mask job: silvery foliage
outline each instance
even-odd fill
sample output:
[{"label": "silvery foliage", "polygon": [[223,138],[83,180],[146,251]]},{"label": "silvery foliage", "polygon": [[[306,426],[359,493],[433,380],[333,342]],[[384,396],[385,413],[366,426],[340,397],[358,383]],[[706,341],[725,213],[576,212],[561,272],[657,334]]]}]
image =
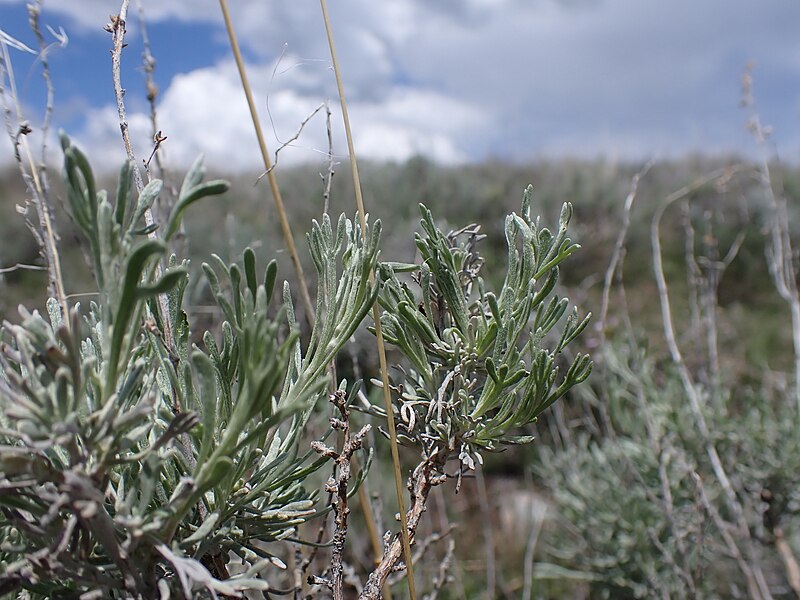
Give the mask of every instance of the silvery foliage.
[{"label": "silvery foliage", "polygon": [[[157,227],[143,225],[143,216],[159,195],[161,182],[152,180],[136,198],[131,187],[132,165],[123,165],[114,199],[96,185],[86,157],[64,137],[65,174],[70,212],[86,239],[99,294],[85,311],[77,304],[64,316],[53,299],[48,304],[49,317],[21,308],[21,324],[3,324],[0,360],[0,594],[23,590],[34,598],[76,597],[85,592],[104,598],[241,596],[242,590],[267,589],[266,567],[283,565],[266,543],[294,535],[297,525],[313,516],[316,493],[305,486],[306,479],[325,463],[299,442],[317,399],[327,394],[327,366],[373,305],[379,289],[368,281],[377,261],[380,223],[364,238],[343,216],[334,229],[328,217],[313,226],[309,241],[322,289],[310,345],[302,348],[287,285],[276,299],[277,264],[271,261],[260,278],[252,249],[245,250],[242,265],[227,265],[217,257],[203,267],[211,291],[224,316],[220,339],[205,331],[202,347],[192,343],[194,331],[181,307],[189,277],[186,265],[171,257],[162,273],[157,268],[186,208],[198,199],[226,191],[225,181],[203,182],[203,163],[198,160],[187,175],[161,240],[147,236]],[[232,554],[242,561],[231,577],[226,564]],[[159,314],[158,296],[167,294],[168,314]]]},{"label": "silvery foliage", "polygon": [[[666,595],[673,598],[720,598],[746,595],[747,582],[729,542],[743,539],[731,514],[723,508],[724,493],[710,463],[677,373],[663,366],[635,343],[615,341],[604,349],[606,363],[602,377],[593,380],[593,386],[608,394],[607,408],[612,430],[600,437],[587,428],[574,430],[572,440],[561,449],[539,445],[534,470],[538,480],[547,484],[559,519],[542,537],[540,559],[535,568],[538,579],[560,580],[564,596],[568,581],[597,598],[650,598]],[[730,473],[747,522],[758,541],[749,560],[765,569],[774,597],[785,597],[790,593],[782,560],[775,546],[775,531],[782,528],[793,545],[800,525],[800,418],[793,403],[787,401],[784,389],[772,387],[767,381],[750,385],[724,384],[719,391],[719,404],[709,402],[703,407],[726,470]],[[580,388],[590,403],[598,401],[590,386]]]},{"label": "silvery foliage", "polygon": [[[534,438],[518,433],[566,392],[589,376],[592,364],[588,356],[577,354],[570,363],[562,351],[586,328],[590,315],[580,318],[576,308],[568,312],[569,300],[554,293],[561,263],[580,247],[566,236],[573,209],[569,202],[563,205],[555,234],[532,218],[530,208],[533,189],[529,186],[524,193],[521,211],[505,218],[505,234],[508,248],[506,277],[498,294],[487,289],[481,274],[482,261],[475,248],[482,236],[475,225],[446,235],[436,227],[429,209],[420,205],[422,232],[415,237],[421,260],[419,264],[384,264],[382,270],[384,284],[379,302],[386,308],[382,321],[385,338],[401,350],[409,362],[397,384],[396,419],[402,442],[420,448],[426,458],[440,464],[457,455],[463,467],[473,468],[483,451],[497,451],[505,445],[527,443]],[[411,271],[415,291],[401,275]],[[376,406],[372,412],[382,413]]]}]

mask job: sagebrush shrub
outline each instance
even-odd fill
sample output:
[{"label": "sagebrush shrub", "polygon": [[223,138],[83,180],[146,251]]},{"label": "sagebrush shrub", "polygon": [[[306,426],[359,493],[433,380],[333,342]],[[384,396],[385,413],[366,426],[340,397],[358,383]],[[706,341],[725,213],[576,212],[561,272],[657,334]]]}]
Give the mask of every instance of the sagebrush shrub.
[{"label": "sagebrush shrub", "polygon": [[[260,273],[252,249],[245,250],[240,264],[227,264],[214,255],[202,271],[223,319],[218,334],[197,331],[182,305],[189,278],[187,263],[165,254],[186,209],[199,199],[226,191],[225,181],[204,182],[201,160],[188,173],[166,224],[146,224],[143,217],[162,191],[158,179],[133,196],[131,163],[123,165],[114,197],[98,189],[84,153],[62,138],[70,212],[85,238],[98,293],[86,309],[76,303],[65,316],[56,300],[48,301],[48,317],[21,308],[21,324],[4,323],[0,353],[0,419],[0,593],[24,590],[32,597],[214,597],[270,588],[269,568],[285,568],[277,542],[297,536],[297,526],[328,509],[319,505],[316,472],[333,459],[348,475],[325,486],[341,496],[332,508],[341,516],[365,469],[349,484],[349,458],[362,447],[363,432],[350,439],[347,417],[361,382],[330,381],[329,368],[377,300],[381,302],[386,339],[403,353],[402,378],[393,384],[394,415],[402,442],[420,452],[408,485],[413,489],[408,531],[413,535],[432,487],[444,481],[447,462],[456,458],[459,474],[472,470],[484,453],[533,440],[518,432],[591,372],[591,361],[582,354],[563,366],[562,350],[585,329],[589,317],[580,319],[554,291],[561,264],[578,248],[566,235],[573,209],[565,203],[555,234],[530,217],[531,188],[525,192],[521,214],[507,217],[508,271],[500,292],[486,291],[476,246],[481,237],[476,226],[444,235],[423,206],[419,264],[379,263],[380,221],[362,231],[342,215],[334,226],[327,214],[313,224],[307,240],[318,277],[316,312],[308,343],[302,343],[288,284],[278,286],[275,260]],[[332,391],[342,418],[332,418],[327,432],[345,431],[342,453],[304,434],[317,402]],[[396,536],[363,591],[362,598],[376,597],[401,557]],[[334,540],[340,562],[347,521],[337,519]],[[416,294],[400,276],[410,272],[419,289]],[[385,410],[371,405],[362,409],[386,419]]]}]

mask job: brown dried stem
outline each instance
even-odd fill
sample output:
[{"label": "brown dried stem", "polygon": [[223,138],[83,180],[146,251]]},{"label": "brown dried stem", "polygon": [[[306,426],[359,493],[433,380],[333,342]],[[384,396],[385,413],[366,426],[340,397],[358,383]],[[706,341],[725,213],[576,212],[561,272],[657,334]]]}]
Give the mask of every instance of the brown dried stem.
[{"label": "brown dried stem", "polygon": [[[129,0],[122,0],[118,16],[111,16],[111,22],[105,27],[112,35],[113,46],[112,53],[112,75],[122,138],[128,160],[133,163],[133,176],[136,187],[139,192],[143,191],[144,185],[138,163],[135,156],[130,139],[129,128],[124,101],[125,90],[122,86],[121,79],[121,63],[122,51],[125,46],[126,23]],[[147,211],[145,218],[147,226],[154,223],[151,211]]]},{"label": "brown dried stem", "polygon": [[412,542],[422,515],[425,511],[428,497],[432,489],[446,480],[446,476],[442,474],[443,462],[441,455],[437,454],[424,460],[415,469],[409,481],[409,488],[411,492],[411,505],[403,520],[407,524],[407,528],[404,532],[397,533],[386,549],[380,564],[370,575],[359,600],[380,600],[383,586],[391,574],[396,568],[398,562],[404,554],[405,541]]},{"label": "brown dried stem", "polygon": [[[42,0],[37,0],[35,4],[28,4],[29,22],[30,26],[37,40],[39,47],[39,59],[42,65],[42,76],[44,80],[47,94],[44,118],[42,123],[41,132],[42,136],[41,145],[41,160],[42,169],[47,162],[47,143],[54,107],[54,88],[50,74],[48,54],[48,46],[42,33],[40,21]],[[42,177],[45,181],[46,188],[46,177]]]},{"label": "brown dried stem", "polygon": [[150,110],[151,131],[154,142],[154,147],[152,153],[144,165],[149,174],[149,165],[154,158],[158,170],[158,174],[163,180],[164,174],[164,169],[158,150],[165,139],[158,125],[156,102],[159,91],[153,75],[156,65],[156,61],[152,53],[144,12],[141,0],[136,1],[142,39],[143,49],[142,53],[143,67],[146,79],[146,96]]},{"label": "brown dried stem", "polygon": [[334,600],[344,600],[343,588],[344,574],[343,556],[348,526],[349,507],[347,486],[352,474],[351,462],[356,451],[363,447],[363,441],[371,427],[368,423],[355,434],[351,434],[349,412],[346,403],[346,392],[339,390],[330,395],[330,399],[342,418],[332,417],[330,421],[332,428],[342,432],[342,442],[341,451],[337,452],[321,442],[312,442],[312,449],[321,455],[334,460],[338,472],[331,476],[326,484],[326,491],[334,496],[333,509],[335,517],[330,570],[330,580],[316,577],[310,579],[310,583],[323,583],[331,589]]}]

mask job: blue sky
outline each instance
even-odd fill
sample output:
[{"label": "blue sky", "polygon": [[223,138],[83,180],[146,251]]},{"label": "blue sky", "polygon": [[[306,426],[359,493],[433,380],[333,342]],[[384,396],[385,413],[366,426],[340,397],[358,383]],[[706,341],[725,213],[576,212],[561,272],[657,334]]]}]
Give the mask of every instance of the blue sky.
[{"label": "blue sky", "polygon": [[[784,159],[800,159],[800,3],[784,0],[397,0],[382,2],[330,0],[329,5],[345,80],[358,153],[365,158],[401,160],[418,153],[449,164],[495,158],[517,161],[568,156],[642,160],[690,153],[753,152],[753,143],[745,129],[746,115],[739,105],[741,75],[747,61],[755,61],[755,90],[762,120],[774,126],[773,143]],[[201,151],[214,168],[230,171],[258,170],[259,158],[216,0],[141,0],[157,65],[160,127],[169,138],[163,149],[170,164],[183,168]],[[231,0],[231,7],[270,147],[274,151],[322,101],[329,101],[334,114],[335,152],[342,153],[345,146],[318,1],[314,0]],[[44,3],[43,22],[68,34],[69,44],[49,50],[57,96],[55,122],[88,148],[94,162],[111,168],[123,159],[111,81],[109,50],[111,41],[103,26],[120,2],[104,0],[49,0]],[[138,155],[147,156],[150,146],[136,0],[131,0],[123,75],[132,134]],[[41,118],[44,94],[37,62],[20,52],[11,53],[26,116],[35,127]],[[320,161],[327,147],[324,117],[313,118],[298,141],[281,154],[281,162]],[[0,0],[0,29],[34,47],[23,0]],[[0,142],[0,163],[10,160],[10,144]]]}]

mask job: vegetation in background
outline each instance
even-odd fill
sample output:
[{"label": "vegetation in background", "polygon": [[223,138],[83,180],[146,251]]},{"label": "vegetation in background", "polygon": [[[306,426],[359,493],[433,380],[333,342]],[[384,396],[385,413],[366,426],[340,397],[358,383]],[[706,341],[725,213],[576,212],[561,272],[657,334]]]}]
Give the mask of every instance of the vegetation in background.
[{"label": "vegetation in background", "polygon": [[[316,306],[293,306],[299,283],[291,272],[274,214],[248,176],[228,183],[206,179],[200,162],[182,180],[135,184],[136,162],[124,164],[117,181],[96,182],[85,155],[64,139],[64,182],[47,180],[44,167],[20,162],[27,189],[9,174],[0,186],[0,266],[27,265],[0,273],[0,589],[2,597],[243,597],[355,595],[368,599],[403,593],[404,559],[391,505],[377,365],[367,312],[379,301],[392,367],[389,387],[412,501],[407,515],[420,587],[431,598],[800,598],[798,421],[796,252],[800,170],[771,163],[767,151],[756,165],[733,157],[663,161],[636,175],[639,166],[596,160],[440,167],[420,157],[401,164],[367,164],[361,180],[372,211],[393,225],[385,232],[377,220],[364,232],[338,213],[352,212],[353,184],[330,171],[320,187],[317,167],[280,168],[292,230],[310,230],[302,257]],[[751,129],[763,151],[767,134],[752,103],[748,71],[744,89]],[[567,295],[583,306],[602,307],[594,329],[568,307]],[[580,334],[599,364],[587,382],[591,363],[569,343]],[[518,192],[533,180],[540,221],[532,214],[530,187],[519,211]],[[53,264],[60,259],[67,288],[60,291]],[[124,23],[109,24],[121,52]],[[27,143],[21,120],[11,139]]]}]

